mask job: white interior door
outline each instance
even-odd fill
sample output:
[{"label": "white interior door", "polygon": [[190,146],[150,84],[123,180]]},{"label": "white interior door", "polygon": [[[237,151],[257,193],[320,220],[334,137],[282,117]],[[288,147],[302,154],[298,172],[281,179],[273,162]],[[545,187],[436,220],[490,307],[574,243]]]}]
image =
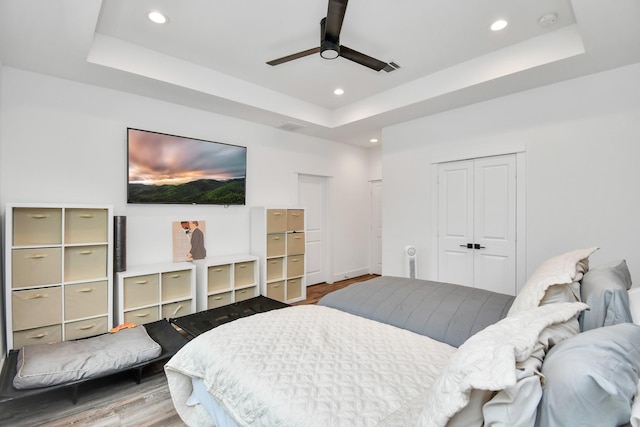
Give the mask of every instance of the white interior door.
[{"label": "white interior door", "polygon": [[438,256],[439,280],[447,282],[471,286],[508,294],[516,294],[516,159],[514,154],[441,164],[438,171],[438,238],[439,252]]},{"label": "white interior door", "polygon": [[474,160],[474,244],[479,247],[472,250],[474,258],[474,286],[479,288],[488,289],[501,293],[516,294],[516,168],[515,155],[504,156],[483,158]]},{"label": "white interior door", "polygon": [[370,274],[382,274],[382,181],[373,181],[371,184],[371,262]]},{"label": "white interior door", "polygon": [[327,177],[300,174],[298,177],[298,198],[300,206],[304,207],[306,211],[306,249],[306,286],[326,282],[326,274],[327,270],[326,265],[326,203],[327,181]]},{"label": "white interior door", "polygon": [[473,241],[473,161],[461,161],[457,162],[440,164],[438,172],[438,241],[439,245],[438,262],[438,279],[443,282],[473,286],[473,256],[467,245]]}]

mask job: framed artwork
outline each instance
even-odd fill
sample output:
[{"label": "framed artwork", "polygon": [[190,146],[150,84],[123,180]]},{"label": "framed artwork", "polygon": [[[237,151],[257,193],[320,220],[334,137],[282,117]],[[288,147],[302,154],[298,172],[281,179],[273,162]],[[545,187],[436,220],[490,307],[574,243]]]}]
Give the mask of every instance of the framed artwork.
[{"label": "framed artwork", "polygon": [[174,221],[172,225],[173,241],[173,262],[180,262],[204,259],[206,255],[205,241],[204,237],[206,230],[205,221],[199,220],[186,220],[184,221]]}]

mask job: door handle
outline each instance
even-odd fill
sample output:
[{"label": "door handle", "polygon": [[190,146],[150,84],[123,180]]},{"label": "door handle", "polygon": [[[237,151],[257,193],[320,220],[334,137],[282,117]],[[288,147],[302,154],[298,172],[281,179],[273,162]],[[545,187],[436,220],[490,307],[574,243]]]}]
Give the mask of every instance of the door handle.
[{"label": "door handle", "polygon": [[459,246],[463,248],[474,249],[483,249],[486,247],[479,245],[481,244],[473,243],[469,243],[460,245]]}]

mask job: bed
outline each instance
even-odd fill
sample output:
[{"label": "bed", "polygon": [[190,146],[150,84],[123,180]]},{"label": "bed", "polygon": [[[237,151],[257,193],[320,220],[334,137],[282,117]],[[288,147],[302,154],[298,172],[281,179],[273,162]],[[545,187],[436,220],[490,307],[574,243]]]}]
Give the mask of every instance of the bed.
[{"label": "bed", "polygon": [[334,308],[411,331],[457,347],[474,334],[506,317],[515,297],[480,289],[446,283],[407,278],[382,276],[335,291],[323,297],[317,304]]},{"label": "bed", "polygon": [[251,316],[222,325],[193,339],[166,364],[165,371],[174,405],[183,421],[190,426],[432,426],[533,425],[546,426],[577,425],[637,425],[639,405],[635,405],[640,367],[640,327],[632,323],[626,294],[631,281],[625,262],[589,271],[587,258],[596,248],[588,248],[550,258],[534,273],[517,298],[434,282],[383,277],[327,295],[318,305],[293,306]]}]

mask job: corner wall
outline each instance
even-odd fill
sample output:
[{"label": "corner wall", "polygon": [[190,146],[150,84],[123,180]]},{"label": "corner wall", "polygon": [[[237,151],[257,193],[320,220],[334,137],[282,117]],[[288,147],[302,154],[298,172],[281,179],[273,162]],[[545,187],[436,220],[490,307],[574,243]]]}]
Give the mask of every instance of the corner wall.
[{"label": "corner wall", "polygon": [[437,281],[437,228],[435,182],[437,162],[463,159],[525,150],[526,161],[525,228],[526,250],[526,279],[547,258],[577,248],[599,246],[600,250],[590,258],[593,266],[622,258],[626,259],[635,281],[640,283],[640,255],[636,244],[640,231],[640,192],[637,188],[640,181],[640,169],[637,165],[640,148],[640,64],[629,66],[520,93],[427,117],[384,129],[382,156],[384,183],[383,216],[383,275],[403,275],[402,247],[410,243],[417,246],[420,277]]}]

